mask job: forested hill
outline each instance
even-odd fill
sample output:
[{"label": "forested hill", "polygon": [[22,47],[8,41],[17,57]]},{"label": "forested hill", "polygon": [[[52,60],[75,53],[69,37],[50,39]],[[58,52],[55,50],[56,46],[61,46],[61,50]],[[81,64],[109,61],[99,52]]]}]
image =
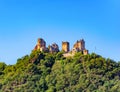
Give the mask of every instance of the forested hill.
[{"label": "forested hill", "polygon": [[114,62],[114,61],[110,59],[106,59],[99,55],[92,53],[93,54],[84,55],[80,53],[76,53],[73,57],[66,57],[68,58],[63,57],[62,52],[55,53],[53,54],[49,53],[45,53],[37,51],[33,51],[30,55],[27,55],[17,60],[17,61],[15,65],[5,65],[7,64],[1,62],[0,65],[0,92],[120,92],[120,63],[118,62]]}]

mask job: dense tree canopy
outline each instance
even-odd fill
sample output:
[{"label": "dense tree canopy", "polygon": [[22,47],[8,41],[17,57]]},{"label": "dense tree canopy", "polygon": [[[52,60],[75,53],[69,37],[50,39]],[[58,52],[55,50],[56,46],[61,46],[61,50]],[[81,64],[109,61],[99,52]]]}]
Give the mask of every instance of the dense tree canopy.
[{"label": "dense tree canopy", "polygon": [[1,61],[0,66],[0,92],[120,92],[120,62],[114,62],[114,61],[110,59],[106,59],[101,56],[94,53],[86,55],[84,55],[81,53],[77,53],[72,57],[66,57],[68,58],[63,57],[62,52],[54,53],[45,53],[38,51],[34,51],[30,54],[18,59],[16,64],[14,65],[7,65]]}]

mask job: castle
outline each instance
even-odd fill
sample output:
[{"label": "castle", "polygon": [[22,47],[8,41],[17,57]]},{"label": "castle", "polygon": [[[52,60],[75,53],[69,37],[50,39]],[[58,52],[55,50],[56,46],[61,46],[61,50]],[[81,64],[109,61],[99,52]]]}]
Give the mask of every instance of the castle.
[{"label": "castle", "polygon": [[[72,52],[72,54],[73,54],[77,52],[81,52],[85,55],[86,55],[90,52],[89,51],[85,49],[85,43],[84,39],[82,39],[78,41],[77,39],[77,41],[73,46],[72,50],[70,50],[70,46],[69,42],[62,42],[62,51],[63,51],[65,56],[70,56],[71,55],[70,52]],[[34,49],[35,50],[46,51],[52,53],[61,51],[59,50],[59,46],[55,43],[53,43],[53,44],[48,46],[47,48],[46,45],[46,41],[45,43],[44,39],[40,38],[38,38],[37,44]]]},{"label": "castle", "polygon": [[37,42],[37,44],[34,49],[34,50],[38,50],[39,49],[41,51],[45,51],[46,49],[46,42],[41,38],[39,38]]},{"label": "castle", "polygon": [[52,43],[54,44],[48,46],[47,48],[46,45],[46,41],[45,43],[44,39],[40,38],[38,38],[37,44],[34,49],[34,50],[47,51],[52,52],[50,53],[59,52],[59,48],[57,44],[56,43]]}]

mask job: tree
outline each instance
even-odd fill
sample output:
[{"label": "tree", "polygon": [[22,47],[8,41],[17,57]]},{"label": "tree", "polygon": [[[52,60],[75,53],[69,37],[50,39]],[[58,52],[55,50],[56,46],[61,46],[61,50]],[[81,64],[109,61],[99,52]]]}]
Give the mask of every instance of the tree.
[{"label": "tree", "polygon": [[6,67],[7,66],[4,62],[0,62],[0,71],[3,71]]}]

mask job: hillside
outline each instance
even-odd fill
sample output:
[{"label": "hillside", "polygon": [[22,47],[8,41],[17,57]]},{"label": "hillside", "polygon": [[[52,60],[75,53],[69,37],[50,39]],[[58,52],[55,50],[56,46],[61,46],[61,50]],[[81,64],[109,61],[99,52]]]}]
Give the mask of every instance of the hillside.
[{"label": "hillside", "polygon": [[5,65],[7,64],[1,62],[0,65],[0,92],[120,92],[120,63],[114,62],[114,61],[110,59],[106,59],[101,56],[94,53],[86,55],[84,55],[80,52],[76,53],[73,57],[63,57],[63,53],[62,52],[54,53],[54,54],[37,51],[32,51],[32,53],[23,57],[18,59],[15,65]]}]

